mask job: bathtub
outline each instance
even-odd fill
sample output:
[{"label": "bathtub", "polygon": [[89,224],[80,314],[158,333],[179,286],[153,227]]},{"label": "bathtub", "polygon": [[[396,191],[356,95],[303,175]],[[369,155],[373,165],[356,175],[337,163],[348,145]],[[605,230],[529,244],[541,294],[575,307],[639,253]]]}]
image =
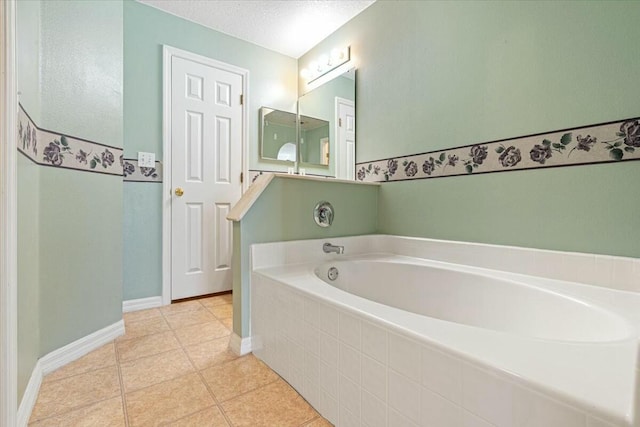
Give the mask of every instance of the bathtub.
[{"label": "bathtub", "polygon": [[[640,262],[636,259],[389,236],[365,236],[345,238],[262,244],[252,246],[251,305],[252,351],[286,380],[327,419],[339,426],[552,426],[565,427],[638,426],[638,327],[640,323]],[[329,241],[346,249],[343,255],[322,253],[322,244]]]}]

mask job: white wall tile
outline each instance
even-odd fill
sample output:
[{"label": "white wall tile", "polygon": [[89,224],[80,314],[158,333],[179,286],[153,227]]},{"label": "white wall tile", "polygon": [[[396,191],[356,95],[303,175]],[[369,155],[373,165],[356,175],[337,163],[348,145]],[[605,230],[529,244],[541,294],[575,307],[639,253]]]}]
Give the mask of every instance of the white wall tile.
[{"label": "white wall tile", "polygon": [[325,332],[333,336],[337,337],[339,332],[339,312],[335,309],[326,304],[320,304],[319,310],[319,314],[320,330]]},{"label": "white wall tile", "polygon": [[382,364],[387,364],[388,346],[388,339],[386,330],[369,322],[363,321],[361,327],[362,352],[367,355],[375,359]]},{"label": "white wall tile", "polygon": [[337,367],[332,367],[327,364],[323,362],[320,362],[320,380],[319,382],[322,389],[333,397],[338,399],[338,378]]},{"label": "white wall tile", "polygon": [[309,352],[319,357],[320,351],[320,333],[318,329],[310,324],[306,322],[304,329],[304,343],[305,351]]},{"label": "white wall tile", "polygon": [[337,425],[339,416],[339,406],[337,400],[332,397],[327,393],[321,390],[320,391],[320,404],[319,411],[322,416],[328,420],[331,424]]},{"label": "white wall tile", "polygon": [[410,420],[399,412],[391,408],[388,408],[388,427],[418,427],[418,424]]},{"label": "white wall tile", "polygon": [[339,396],[338,400],[342,409],[343,406],[355,415],[360,415],[360,407],[361,403],[360,388],[356,383],[350,380],[343,375],[339,375],[338,385],[339,389]]},{"label": "white wall tile", "polygon": [[415,381],[419,382],[421,379],[421,346],[416,342],[405,337],[390,332],[389,337],[389,367]]},{"label": "white wall tile", "polygon": [[308,352],[305,352],[304,371],[305,378],[311,379],[314,383],[319,383],[320,375],[320,361],[318,357]]},{"label": "white wall tile", "polygon": [[360,350],[361,346],[361,339],[360,320],[355,317],[342,312],[341,311],[339,318],[339,339],[344,342],[359,350]]},{"label": "white wall tile", "polygon": [[514,387],[514,419],[513,426],[518,427],[541,426],[583,427],[586,425],[586,417],[584,414],[550,399],[544,397],[539,394],[521,387]]},{"label": "white wall tile", "polygon": [[463,421],[463,427],[494,427],[494,425],[483,419],[463,409],[462,411]]},{"label": "white wall tile", "polygon": [[320,406],[320,388],[317,382],[315,382],[306,377],[305,377],[303,381],[304,385],[304,394],[305,400],[307,400],[315,409],[319,410]]},{"label": "white wall tile", "polygon": [[423,386],[421,398],[421,425],[424,427],[438,426],[439,427],[462,427],[462,408],[452,402],[433,392]]},{"label": "white wall tile", "polygon": [[434,349],[424,346],[422,348],[422,385],[440,394],[446,398],[456,403],[461,404],[462,400],[462,364],[460,360]]},{"label": "white wall tile", "polygon": [[309,322],[309,324],[316,328],[320,327],[319,326],[319,320],[320,316],[319,303],[314,300],[310,298],[305,298],[304,309],[304,317],[305,321]]},{"label": "white wall tile", "polygon": [[387,399],[387,368],[373,359],[363,355],[361,361],[362,370],[361,383],[363,389],[368,391],[382,401],[386,403]]},{"label": "white wall tile", "polygon": [[351,412],[345,407],[341,405],[340,408],[340,416],[339,427],[359,427],[361,426],[359,417]]},{"label": "white wall tile", "polygon": [[512,384],[498,377],[470,365],[464,362],[463,367],[463,407],[473,413],[489,421],[499,427],[512,427],[512,421],[513,389]]},{"label": "white wall tile", "polygon": [[324,332],[320,332],[320,358],[331,366],[337,368],[339,351],[338,339]]},{"label": "white wall tile", "polygon": [[357,384],[360,384],[361,370],[360,352],[356,350],[347,344],[341,343],[339,353],[339,372]]},{"label": "white wall tile", "polygon": [[292,368],[289,371],[289,377],[287,381],[294,389],[300,393],[303,393],[304,389],[304,376],[302,371]]},{"label": "white wall tile", "polygon": [[393,408],[401,413],[415,423],[420,423],[420,410],[421,388],[418,383],[414,382],[399,374],[389,369],[388,372],[388,404]]},{"label": "white wall tile", "polygon": [[387,424],[386,404],[381,401],[363,389],[362,393],[361,412],[361,417],[362,423],[368,427],[385,427]]}]

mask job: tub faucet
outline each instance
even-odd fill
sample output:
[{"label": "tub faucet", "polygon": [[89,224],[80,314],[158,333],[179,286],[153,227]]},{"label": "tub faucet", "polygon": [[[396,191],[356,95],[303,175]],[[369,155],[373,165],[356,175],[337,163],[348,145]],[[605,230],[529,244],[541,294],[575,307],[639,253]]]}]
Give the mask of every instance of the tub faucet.
[{"label": "tub faucet", "polygon": [[323,246],[323,251],[326,253],[330,253],[343,254],[344,252],[344,246],[341,246],[333,245],[330,243],[325,243]]}]

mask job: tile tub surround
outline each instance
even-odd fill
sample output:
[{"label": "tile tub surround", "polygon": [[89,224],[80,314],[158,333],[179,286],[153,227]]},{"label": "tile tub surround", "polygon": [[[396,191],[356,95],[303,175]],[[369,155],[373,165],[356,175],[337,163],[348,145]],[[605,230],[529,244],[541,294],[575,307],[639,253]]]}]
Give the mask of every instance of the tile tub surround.
[{"label": "tile tub surround", "polygon": [[329,425],[287,384],[275,373],[251,355],[239,358],[230,352],[227,345],[231,331],[228,316],[231,305],[230,295],[222,295],[124,314],[128,334],[45,376],[29,426],[78,425],[109,426],[165,425],[186,426],[265,426],[280,425],[303,426],[313,425],[320,427]]},{"label": "tile tub surround", "polygon": [[634,160],[640,160],[640,119],[633,118],[624,120],[495,141],[478,143],[470,145],[429,152],[359,163],[356,166],[356,177],[358,181],[373,182],[398,181],[500,172],[551,167],[573,166]]},{"label": "tile tub surround", "polygon": [[[418,425],[433,426],[484,425],[507,426],[534,425],[559,426],[632,425],[635,409],[632,403],[635,386],[636,343],[620,344],[624,356],[614,361],[607,359],[607,346],[614,343],[571,343],[539,341],[490,332],[481,328],[469,328],[474,332],[461,337],[466,339],[462,346],[452,347],[447,335],[456,335],[456,324],[431,319],[431,326],[448,325],[440,335],[431,327],[411,327],[416,319],[430,319],[350,295],[346,299],[336,300],[337,289],[308,280],[315,266],[336,256],[315,251],[325,240],[255,245],[252,249],[252,334],[254,353],[288,381],[326,418],[341,425]],[[605,272],[592,277],[593,287],[557,281],[557,286],[572,286],[587,295],[606,295],[625,300],[639,299],[634,293],[611,290],[613,282],[629,290],[639,285],[640,265],[638,260],[505,247],[387,236],[365,236],[352,238],[331,239],[331,243],[345,245],[347,256],[382,251],[422,257],[429,255],[451,263],[466,262],[488,268],[499,268],[531,274],[537,269],[560,280],[577,281],[601,267]],[[617,414],[588,406],[563,392],[528,379],[534,371],[557,373],[570,383],[576,374],[580,382],[591,373],[579,369],[583,359],[595,360],[605,376],[612,374],[620,378],[625,390],[607,389],[607,395],[623,391],[631,396]],[[493,367],[485,361],[504,353],[509,366]],[[608,387],[605,383],[590,384],[597,394]],[[514,374],[527,364],[534,367],[522,375]],[[568,349],[570,358],[565,360],[556,357]],[[616,365],[628,365],[630,372],[617,369]],[[472,350],[479,345],[485,348],[479,355]],[[562,370],[567,366],[575,368],[573,373]],[[540,354],[541,343],[548,352]],[[510,361],[519,357],[524,363]]]}]

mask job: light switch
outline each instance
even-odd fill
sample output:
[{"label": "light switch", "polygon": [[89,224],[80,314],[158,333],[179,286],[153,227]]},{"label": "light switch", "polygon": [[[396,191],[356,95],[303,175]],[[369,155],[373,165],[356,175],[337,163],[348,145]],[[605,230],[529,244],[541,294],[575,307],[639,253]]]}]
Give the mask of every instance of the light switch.
[{"label": "light switch", "polygon": [[151,167],[151,168],[155,167],[155,153],[143,152],[138,152],[138,166],[141,167]]}]

